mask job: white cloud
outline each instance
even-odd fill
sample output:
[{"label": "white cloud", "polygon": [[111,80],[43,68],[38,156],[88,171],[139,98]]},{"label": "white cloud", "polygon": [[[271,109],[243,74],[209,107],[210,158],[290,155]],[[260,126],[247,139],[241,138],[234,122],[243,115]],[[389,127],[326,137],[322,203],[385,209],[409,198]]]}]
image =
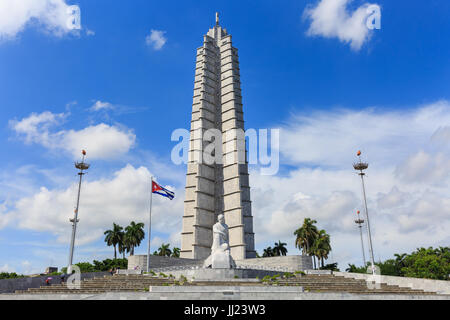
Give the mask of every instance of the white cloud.
[{"label": "white cloud", "polygon": [[294,116],[291,120],[289,125],[281,129],[281,134],[280,148],[285,161],[295,165],[304,164],[349,168],[355,159],[354,155],[357,150],[362,150],[364,155],[373,165],[378,166],[392,165],[394,159],[406,159],[420,146],[429,146],[431,137],[437,129],[450,123],[450,103],[446,101],[441,101],[413,109],[398,111],[384,111],[374,108],[363,109],[359,111],[344,109]]},{"label": "white cloud", "polygon": [[1,229],[7,226],[13,219],[13,217],[11,213],[9,213],[5,203],[0,203],[0,229]]},{"label": "white cloud", "polygon": [[448,177],[450,174],[450,159],[447,155],[440,153],[431,154],[421,150],[411,156],[403,163],[397,167],[396,173],[398,177],[406,182],[413,183],[421,183],[436,184],[438,185],[446,182]]},{"label": "white cloud", "polygon": [[51,144],[50,140],[53,139],[49,135],[49,128],[60,123],[65,119],[66,115],[62,113],[60,114],[54,114],[50,112],[46,111],[40,114],[32,113],[29,117],[25,118],[20,121],[10,121],[10,124],[17,133],[23,136],[26,143],[39,143],[45,146],[50,146]]},{"label": "white cloud", "polygon": [[2,265],[4,266],[0,266],[0,272],[9,272],[7,273],[16,272],[14,271],[16,270],[7,264]]},{"label": "white cloud", "polygon": [[44,31],[49,32],[57,36],[61,36],[72,31],[68,26],[68,22],[70,15],[68,12],[70,5],[67,4],[65,0],[2,0],[0,3],[0,40],[5,39],[13,39],[30,24],[35,24]]},{"label": "white cloud", "polygon": [[379,193],[378,196],[377,204],[378,208],[383,209],[390,209],[398,207],[404,204],[410,197],[408,193],[402,192],[399,190],[397,186],[394,186],[389,193],[385,194],[383,193]]},{"label": "white cloud", "polygon": [[165,31],[151,30],[151,34],[146,37],[146,44],[149,46],[153,47],[154,50],[160,50],[164,46],[167,41],[167,38],[163,35],[166,33]]},{"label": "white cloud", "polygon": [[86,149],[90,159],[107,159],[116,158],[128,152],[134,145],[136,137],[132,130],[127,129],[116,126],[111,126],[103,123],[96,125],[90,126],[80,130],[62,130],[53,132],[49,129],[57,125],[60,125],[67,116],[66,114],[55,114],[47,111],[40,114],[32,113],[30,116],[19,121],[16,120],[10,121],[10,127],[27,143],[37,143],[51,150],[63,150],[70,153],[75,157],[79,156],[80,150]]},{"label": "white cloud", "polygon": [[367,11],[369,4],[365,3],[352,12],[349,12],[347,7],[352,0],[320,0],[316,7],[307,7],[304,12],[304,17],[310,19],[311,23],[306,35],[311,36],[322,36],[328,38],[338,38],[341,42],[350,43],[351,48],[358,51],[364,43],[370,38],[370,31],[366,25],[366,20],[368,16]]},{"label": "white cloud", "polygon": [[103,102],[99,100],[95,102],[95,104],[88,110],[92,111],[107,110],[114,109],[114,107],[111,103],[107,102]]},{"label": "white cloud", "polygon": [[[147,168],[143,167],[136,168],[128,164],[127,166],[115,172],[113,178],[90,181],[86,179],[83,183],[79,213],[80,222],[77,231],[77,245],[84,245],[102,238],[104,231],[112,227],[113,222],[125,226],[132,221],[145,223],[145,231],[147,227],[149,209],[150,179],[151,175]],[[71,228],[69,221],[73,214],[78,185],[75,183],[68,188],[50,190],[43,187],[33,196],[23,198],[17,201],[11,211],[12,222],[20,228],[43,232],[48,232],[56,236],[60,243],[69,243]],[[184,195],[176,189],[170,188],[176,192],[176,198],[171,201],[161,197],[153,197],[152,214],[152,229],[165,233],[178,233],[181,228],[181,218],[183,213]]]},{"label": "white cloud", "polygon": [[128,152],[135,142],[135,135],[131,130],[125,131],[120,128],[114,126],[110,126],[102,123],[98,125],[88,127],[78,131],[73,130],[65,131],[61,142],[61,146],[74,155],[79,155],[81,149],[88,150],[90,158],[100,158],[107,159],[116,158]]},{"label": "white cloud", "polygon": [[282,163],[295,167],[282,176],[260,176],[257,170],[251,170],[250,179],[255,237],[259,250],[279,239],[288,243],[289,254],[300,253],[294,246],[294,232],[301,224],[305,217],[316,219],[319,227],[330,233],[333,247],[333,258],[339,262],[341,268],[345,268],[347,263],[361,264],[361,253],[358,230],[354,222],[357,209],[364,213],[362,199],[360,178],[353,169],[352,162],[356,161],[356,151],[362,149],[364,159],[369,161],[366,179],[367,198],[376,260],[391,257],[395,253],[412,251],[421,246],[438,246],[447,240],[450,227],[450,187],[449,170],[450,152],[442,147],[442,140],[436,147],[432,143],[438,137],[445,137],[444,127],[450,123],[450,104],[446,101],[395,112],[378,110],[373,108],[356,111],[345,109],[295,116],[280,132],[280,148]]}]

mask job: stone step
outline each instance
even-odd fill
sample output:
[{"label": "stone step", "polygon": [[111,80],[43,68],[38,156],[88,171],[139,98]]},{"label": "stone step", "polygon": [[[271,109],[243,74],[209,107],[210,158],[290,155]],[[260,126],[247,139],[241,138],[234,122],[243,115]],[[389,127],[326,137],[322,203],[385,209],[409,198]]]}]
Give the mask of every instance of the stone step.
[{"label": "stone step", "polygon": [[[343,292],[363,294],[409,294],[430,295],[435,293],[424,292],[420,290],[413,290],[409,288],[404,288],[396,286],[389,286],[385,284],[381,284],[379,289],[369,289],[365,280],[352,279],[330,275],[304,275],[289,278],[280,278],[272,282],[256,282],[234,279],[232,281],[205,281],[197,280],[193,282],[186,282],[183,286],[275,286],[301,286],[306,292]],[[75,294],[86,293],[125,292],[140,292],[147,291],[150,286],[172,286],[178,280],[147,275],[114,275],[82,280],[80,289],[72,290],[67,288],[66,284],[57,284],[50,286],[44,286],[40,288],[31,288],[26,291],[17,289],[16,293],[39,294],[46,294],[61,293],[66,294],[73,293]]]}]

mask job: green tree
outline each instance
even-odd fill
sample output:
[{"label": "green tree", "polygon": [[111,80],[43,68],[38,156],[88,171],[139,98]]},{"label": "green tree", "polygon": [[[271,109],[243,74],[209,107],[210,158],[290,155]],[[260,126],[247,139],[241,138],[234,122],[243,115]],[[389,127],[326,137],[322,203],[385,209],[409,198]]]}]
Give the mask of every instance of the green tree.
[{"label": "green tree", "polygon": [[338,267],[338,263],[333,263],[331,264],[327,264],[324,266],[320,267],[321,270],[325,270],[340,271]]},{"label": "green tree", "polygon": [[263,252],[263,257],[273,257],[274,255],[273,249],[269,246],[270,247],[265,248]]},{"label": "green tree", "polygon": [[122,259],[125,259],[125,255],[130,249],[126,242],[125,236],[124,232],[122,236],[122,241],[118,243],[118,252],[122,254]]},{"label": "green tree", "polygon": [[91,272],[95,272],[97,271],[94,265],[88,262],[81,262],[76,264],[80,269],[81,274],[82,273]]},{"label": "green tree", "polygon": [[409,255],[405,259],[405,264],[406,266],[401,269],[402,273],[407,277],[426,278],[440,280],[449,280],[450,268],[450,251],[448,249],[434,249],[430,247],[429,249],[421,248]]},{"label": "green tree", "polygon": [[349,267],[345,270],[346,272],[357,273],[367,273],[367,267],[371,264],[369,263],[368,262],[367,266],[357,267],[356,265],[352,264],[348,264]]},{"label": "green tree", "polygon": [[[80,269],[81,272],[97,272],[108,271],[114,268],[127,269],[128,265],[128,263],[127,259],[106,259],[102,261],[100,261],[94,260],[93,263],[85,262],[81,262],[76,264]],[[65,267],[61,269],[62,274],[67,272],[67,268]]]},{"label": "green tree", "polygon": [[108,246],[113,246],[114,248],[114,259],[117,259],[116,247],[119,243],[119,249],[120,251],[120,246],[123,242],[123,228],[117,224],[113,223],[113,227],[112,230],[108,230],[104,232],[105,238],[104,242],[106,242]]},{"label": "green tree", "polygon": [[302,255],[310,254],[310,249],[316,238],[318,234],[318,229],[314,224],[318,222],[309,218],[305,218],[302,226],[293,233],[296,237],[295,244],[298,248],[302,250]]},{"label": "green tree", "polygon": [[166,256],[170,257],[172,253],[172,252],[169,247],[170,247],[170,244],[164,244],[164,242],[158,250],[158,255],[161,256]]},{"label": "green tree", "polygon": [[179,258],[180,256],[180,248],[176,247],[174,247],[172,251],[171,257],[174,257]]},{"label": "green tree", "polygon": [[24,275],[20,275],[14,272],[10,273],[6,272],[0,272],[0,279],[9,279],[22,278],[26,277]]},{"label": "green tree", "polygon": [[134,251],[135,247],[139,246],[141,242],[144,238],[145,237],[145,233],[143,229],[144,227],[144,223],[136,223],[132,221],[129,226],[125,227],[124,244],[127,247],[127,251],[129,251],[130,255],[134,255]]},{"label": "green tree", "polygon": [[398,268],[398,265],[395,259],[389,259],[383,262],[375,263],[380,269],[380,273],[383,275],[400,276]]},{"label": "green tree", "polygon": [[316,265],[315,260],[315,256],[313,248],[315,242],[318,236],[319,232],[316,226],[314,224],[318,222],[309,218],[305,218],[302,225],[299,229],[295,230],[294,234],[296,237],[295,242],[295,246],[302,250],[302,255],[308,255],[313,256],[314,266]]},{"label": "green tree", "polygon": [[329,254],[331,250],[330,237],[326,232],[325,230],[320,230],[313,244],[312,245],[312,251],[317,258],[321,261],[321,265],[323,268],[324,264],[324,259],[328,259],[328,254]]},{"label": "green tree", "polygon": [[[388,259],[383,262],[375,263],[380,269],[381,275],[403,276],[408,277],[425,278],[441,280],[449,280],[450,268],[450,248],[446,247],[440,247],[435,249],[431,248],[420,248],[410,254],[395,254],[393,259]],[[346,271],[362,273],[367,273],[367,270],[370,265],[369,261],[366,266],[360,267],[350,264]]]},{"label": "green tree", "polygon": [[279,239],[278,243],[274,243],[274,246],[272,250],[274,254],[274,256],[286,256],[286,255],[288,251],[286,247],[287,244],[286,243],[282,243]]},{"label": "green tree", "polygon": [[397,276],[402,276],[403,274],[401,270],[405,267],[406,267],[406,257],[409,256],[405,253],[401,254],[394,254],[395,260],[395,272]]}]

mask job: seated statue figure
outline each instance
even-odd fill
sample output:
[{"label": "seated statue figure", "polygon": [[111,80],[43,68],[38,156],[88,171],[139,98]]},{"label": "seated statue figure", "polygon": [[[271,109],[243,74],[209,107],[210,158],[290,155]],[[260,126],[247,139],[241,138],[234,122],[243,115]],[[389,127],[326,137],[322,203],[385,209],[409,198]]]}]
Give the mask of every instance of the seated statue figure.
[{"label": "seated statue figure", "polygon": [[211,255],[206,259],[204,263],[204,267],[221,268],[235,268],[235,263],[233,259],[230,254],[228,226],[225,223],[223,214],[218,215],[218,221],[213,227],[213,241],[211,249]]}]

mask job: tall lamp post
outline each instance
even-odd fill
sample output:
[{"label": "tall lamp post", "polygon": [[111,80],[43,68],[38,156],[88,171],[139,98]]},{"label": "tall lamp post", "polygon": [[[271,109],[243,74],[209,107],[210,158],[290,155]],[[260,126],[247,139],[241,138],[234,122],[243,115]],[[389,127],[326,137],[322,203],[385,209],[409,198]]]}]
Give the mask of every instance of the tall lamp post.
[{"label": "tall lamp post", "polygon": [[357,155],[359,158],[359,162],[353,164],[353,166],[355,170],[359,171],[358,175],[360,175],[362,183],[362,190],[364,202],[365,211],[367,223],[366,223],[368,239],[370,254],[371,264],[372,274],[375,274],[374,256],[373,251],[369,218],[367,204],[365,189],[364,181],[364,177],[365,173],[363,171],[368,168],[368,163],[362,162],[361,159],[361,151],[357,151]]},{"label": "tall lamp post", "polygon": [[70,249],[69,260],[67,271],[70,275],[72,272],[73,256],[75,240],[77,223],[79,222],[78,215],[81,188],[82,176],[86,173],[82,171],[84,171],[88,169],[90,165],[86,163],[85,162],[86,151],[82,149],[82,161],[80,162],[75,162],[75,168],[79,169],[80,171],[78,172],[79,178],[79,182],[77,198],[76,208],[74,212],[74,218],[69,220],[72,224],[72,232]]},{"label": "tall lamp post", "polygon": [[358,226],[360,232],[361,242],[362,251],[363,259],[364,266],[366,266],[366,262],[364,246],[363,240],[362,229],[362,225],[364,222],[364,220],[359,218],[361,217],[359,215],[360,213],[359,209],[357,212],[357,215],[358,219],[354,221]]}]

